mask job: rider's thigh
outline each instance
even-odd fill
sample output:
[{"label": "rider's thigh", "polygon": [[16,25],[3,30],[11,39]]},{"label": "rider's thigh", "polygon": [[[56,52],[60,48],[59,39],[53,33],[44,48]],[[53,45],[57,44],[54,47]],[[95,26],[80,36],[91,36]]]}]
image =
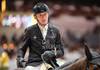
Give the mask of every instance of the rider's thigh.
[{"label": "rider's thigh", "polygon": [[24,69],[27,70],[40,70],[40,66],[35,67],[31,66],[28,66]]}]

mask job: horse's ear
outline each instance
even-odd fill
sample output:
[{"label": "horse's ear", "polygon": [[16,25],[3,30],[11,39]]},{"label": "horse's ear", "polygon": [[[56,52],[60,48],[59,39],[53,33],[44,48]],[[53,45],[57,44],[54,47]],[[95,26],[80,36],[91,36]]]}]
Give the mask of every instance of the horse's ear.
[{"label": "horse's ear", "polygon": [[92,55],[86,43],[84,43],[85,51],[85,55],[86,53],[87,60],[92,60]]}]

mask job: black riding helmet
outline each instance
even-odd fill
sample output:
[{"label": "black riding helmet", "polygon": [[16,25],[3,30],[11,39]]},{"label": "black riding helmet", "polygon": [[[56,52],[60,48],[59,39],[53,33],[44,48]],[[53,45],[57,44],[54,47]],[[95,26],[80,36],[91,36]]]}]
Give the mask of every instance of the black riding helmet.
[{"label": "black riding helmet", "polygon": [[44,3],[37,3],[33,8],[33,13],[35,14],[44,12],[48,12],[49,10],[48,6]]}]

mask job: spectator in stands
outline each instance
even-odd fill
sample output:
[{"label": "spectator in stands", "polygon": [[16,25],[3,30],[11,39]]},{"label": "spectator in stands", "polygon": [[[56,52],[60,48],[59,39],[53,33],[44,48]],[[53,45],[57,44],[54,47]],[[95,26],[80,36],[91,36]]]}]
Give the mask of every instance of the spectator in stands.
[{"label": "spectator in stands", "polygon": [[1,44],[8,43],[8,40],[5,34],[4,33],[1,37]]}]

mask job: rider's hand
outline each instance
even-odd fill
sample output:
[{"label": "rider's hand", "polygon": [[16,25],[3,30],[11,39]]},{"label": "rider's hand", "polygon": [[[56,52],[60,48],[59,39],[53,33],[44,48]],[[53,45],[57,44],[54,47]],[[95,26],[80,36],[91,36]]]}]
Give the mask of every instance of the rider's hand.
[{"label": "rider's hand", "polygon": [[25,60],[22,58],[17,58],[17,65],[20,69],[21,68],[25,67]]},{"label": "rider's hand", "polygon": [[46,60],[47,61],[55,57],[55,55],[53,51],[45,51],[42,55],[45,61]]}]

